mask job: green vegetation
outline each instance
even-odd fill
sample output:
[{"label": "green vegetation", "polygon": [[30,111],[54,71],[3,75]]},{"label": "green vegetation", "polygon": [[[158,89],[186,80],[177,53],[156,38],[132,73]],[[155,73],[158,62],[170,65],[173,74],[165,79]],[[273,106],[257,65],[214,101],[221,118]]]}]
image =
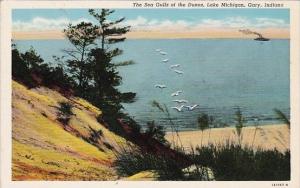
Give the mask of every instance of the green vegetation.
[{"label": "green vegetation", "polygon": [[127,93],[122,93],[116,88],[121,84],[122,80],[116,68],[116,67],[134,64],[134,61],[128,61],[116,63],[113,63],[113,58],[122,54],[122,50],[111,45],[121,42],[123,42],[126,38],[122,36],[129,31],[130,27],[128,26],[120,27],[119,23],[124,22],[124,17],[116,20],[107,19],[115,12],[113,10],[105,9],[98,11],[90,8],[89,12],[95,19],[97,22],[96,26],[95,24],[82,22],[76,25],[69,25],[67,29],[63,30],[66,36],[74,47],[72,50],[66,51],[69,56],[67,61],[69,73],[77,83],[74,88],[78,96],[86,99],[102,110],[102,114],[98,117],[99,121],[108,123],[111,130],[121,135],[123,134],[117,119],[131,119],[132,126],[137,126],[133,119],[132,119],[121,111],[122,107],[121,102],[133,102],[136,94],[131,92]]},{"label": "green vegetation", "polygon": [[[156,102],[155,100],[151,102],[152,107],[156,108],[157,109],[166,116],[166,118],[169,123],[170,127],[172,131],[172,135],[173,139],[172,140],[172,144],[178,148],[178,149],[182,149],[183,148],[182,143],[179,136],[177,127],[176,127],[175,123],[174,123],[169,111],[166,105],[161,105],[157,100]],[[175,141],[175,137],[173,133],[175,132],[176,136],[176,143]]]},{"label": "green vegetation", "polygon": [[251,146],[253,147],[254,146],[254,142],[256,137],[257,131],[261,129],[261,127],[260,129],[258,125],[259,125],[258,119],[256,119],[255,122],[254,126],[255,128],[254,134]]},{"label": "green vegetation", "polygon": [[130,176],[145,170],[153,170],[157,172],[159,176],[158,177],[159,180],[181,180],[184,178],[183,173],[181,169],[182,168],[181,164],[177,161],[166,156],[162,153],[161,155],[154,155],[150,153],[142,151],[137,148],[130,147],[132,148],[126,149],[117,154],[117,159],[115,163],[117,171],[118,171],[119,175],[124,176]]},{"label": "green vegetation", "polygon": [[59,102],[59,107],[58,109],[59,111],[57,115],[58,115],[58,121],[59,121],[64,125],[68,125],[72,115],[74,115],[72,111],[72,105],[70,103],[66,102]]},{"label": "green vegetation", "polygon": [[238,138],[238,142],[240,146],[242,142],[242,136],[243,138],[242,132],[242,128],[243,130],[245,120],[239,107],[236,112],[236,119],[235,117],[236,122],[235,129],[236,127],[236,132],[235,132]]},{"label": "green vegetation", "polygon": [[[215,145],[211,144],[207,146],[197,146],[195,151],[191,145],[191,152],[185,150],[181,147],[175,146],[177,152],[184,156],[187,160],[186,162],[168,157],[165,154],[157,155],[134,148],[125,149],[117,154],[117,159],[115,163],[119,175],[124,176],[131,176],[142,171],[147,171],[156,172],[159,180],[194,180],[201,181],[206,180],[229,181],[261,181],[266,180],[270,181],[279,180],[290,180],[290,151],[288,150],[282,153],[275,149],[271,150],[265,150],[258,148],[252,148],[256,133],[255,131],[252,143],[252,147],[241,145],[242,139],[242,130],[245,120],[239,108],[236,112],[236,134],[238,138],[238,143],[227,141],[226,145]],[[203,131],[211,126],[214,118],[202,113],[198,118],[199,128]],[[163,113],[165,113],[166,108],[156,101],[152,101],[152,105],[158,109]],[[147,125],[153,127],[154,121]],[[255,130],[259,129],[257,125]],[[173,135],[173,140],[175,139]]]},{"label": "green vegetation", "polygon": [[165,127],[156,125],[154,121],[150,122],[147,123],[147,128],[145,132],[145,133],[147,136],[147,137],[156,139],[158,141],[161,143],[166,144],[168,144],[167,140],[165,138],[165,133],[164,128]]},{"label": "green vegetation", "polygon": [[77,83],[75,87],[77,95],[84,98],[86,97],[87,89],[89,89],[91,75],[90,73],[92,68],[89,64],[89,58],[88,54],[92,45],[95,45],[95,40],[97,36],[96,29],[98,28],[91,23],[82,22],[74,26],[74,25],[69,24],[67,28],[68,29],[64,29],[65,36],[67,37],[70,42],[75,48],[71,50],[63,50],[67,54],[73,58],[67,60],[68,69],[73,78]]},{"label": "green vegetation", "polygon": [[289,119],[282,111],[278,109],[274,109],[274,111],[278,117],[278,119],[282,120],[288,127],[290,130],[290,120]]},{"label": "green vegetation", "polygon": [[240,145],[238,145],[228,143],[223,146],[213,146],[215,145],[204,146],[196,148],[196,153],[195,158],[197,162],[204,166],[211,168],[214,174],[216,180],[225,181],[231,180],[240,181],[252,180],[255,181],[266,180],[264,181],[279,180],[290,180],[290,151],[286,151],[285,153],[281,153],[275,149],[273,150],[262,150],[258,149],[256,152],[253,148],[247,147],[242,148]]},{"label": "green vegetation", "polygon": [[213,122],[213,117],[211,116],[206,115],[208,114],[201,114],[198,118],[198,127],[201,131],[201,147],[202,145],[203,135],[203,131],[209,128],[210,128],[210,126]]},{"label": "green vegetation", "polygon": [[69,24],[63,32],[74,48],[64,50],[65,55],[61,58],[54,56],[55,63],[51,66],[47,63],[37,54],[33,48],[24,53],[19,52],[16,46],[13,45],[12,55],[13,73],[13,79],[25,84],[29,88],[41,86],[45,86],[57,90],[67,96],[74,95],[85,99],[103,111],[98,118],[99,122],[104,122],[109,125],[109,129],[118,134],[123,136],[123,131],[117,119],[123,119],[136,130],[140,130],[139,125],[129,116],[121,111],[123,107],[121,103],[129,103],[134,102],[136,94],[132,92],[121,93],[117,88],[123,81],[116,69],[118,67],[134,64],[134,61],[117,62],[113,62],[114,58],[122,54],[122,50],[112,45],[123,41],[127,38],[122,36],[130,30],[129,26],[120,27],[120,23],[124,21],[124,18],[114,20],[108,19],[115,11],[107,9],[96,10],[90,9],[89,12],[95,19],[97,24],[86,22],[82,22],[75,25]]},{"label": "green vegetation", "polygon": [[[68,99],[54,90],[43,87],[33,89],[29,89],[13,80],[12,84],[13,92],[12,108],[13,114],[12,128],[13,132],[12,141],[12,175],[13,180],[37,180],[41,181],[50,180],[76,181],[81,180],[117,180],[117,175],[111,167],[112,162],[115,160],[114,149],[120,146],[126,146],[127,142],[125,139],[115,134],[97,122],[96,117],[101,111],[83,99],[71,98]],[[63,126],[57,119],[61,101],[72,104],[72,117],[69,122],[68,126]],[[87,142],[82,138],[89,138],[94,136],[90,128],[101,134],[99,130],[103,133],[101,138],[106,144],[98,143],[97,147]],[[111,150],[108,145],[115,146]],[[103,148],[100,151],[99,147]]]},{"label": "green vegetation", "polygon": [[[276,150],[254,150],[253,145],[258,125],[255,130],[251,147],[242,147],[243,131],[245,120],[240,109],[235,112],[235,133],[238,139],[238,144],[214,145],[202,146],[203,132],[211,127],[214,122],[214,117],[201,113],[197,120],[198,126],[201,131],[201,145],[190,152],[184,150],[177,128],[166,105],[153,101],[152,106],[165,115],[167,123],[172,131],[172,148],[165,138],[165,131],[163,126],[157,125],[152,121],[147,123],[147,129],[143,132],[137,122],[127,114],[122,111],[122,103],[130,103],[135,101],[136,94],[132,92],[123,93],[118,90],[118,86],[122,83],[122,78],[117,71],[117,67],[132,65],[134,61],[116,62],[112,61],[123,52],[113,44],[125,41],[124,35],[129,31],[130,26],[120,26],[124,19],[111,20],[110,17],[115,11],[107,9],[102,9],[98,11],[92,9],[88,12],[95,18],[97,24],[82,22],[75,25],[71,24],[63,31],[73,47],[71,50],[64,50],[68,60],[54,66],[46,63],[32,48],[22,54],[13,44],[12,53],[13,79],[30,88],[44,86],[54,89],[63,95],[49,92],[57,97],[48,97],[49,93],[40,93],[31,91],[14,82],[14,91],[24,94],[15,98],[13,104],[13,109],[20,113],[14,113],[14,151],[13,155],[15,178],[20,180],[28,167],[35,168],[35,172],[31,174],[29,179],[40,179],[52,172],[58,173],[62,171],[64,174],[53,175],[50,179],[61,177],[72,179],[88,180],[90,172],[93,179],[107,180],[112,178],[115,174],[110,168],[113,162],[120,176],[131,176],[144,171],[150,171],[157,175],[158,180],[290,180],[290,150],[282,154]],[[279,118],[290,127],[290,122],[287,116],[278,109],[273,109]],[[22,131],[26,132],[25,136],[32,135],[40,140],[21,138]],[[140,146],[123,147],[129,140]],[[114,134],[122,135],[127,139],[126,130],[132,137],[127,140]],[[66,167],[70,167],[81,172],[77,173]],[[51,161],[45,161],[48,156]],[[75,178],[72,173],[78,174]],[[124,148],[118,152],[119,147]],[[44,172],[40,175],[36,172]],[[56,58],[57,63],[60,58]],[[75,164],[70,165],[71,161]]]},{"label": "green vegetation", "polygon": [[259,181],[263,180],[268,181],[280,180],[281,181],[290,179],[290,151],[286,151],[285,153],[281,153],[275,149],[273,150],[255,150],[252,148],[239,146],[228,142],[226,145],[218,146],[211,145],[207,146],[197,147],[196,150],[190,153],[186,152],[184,155],[189,159],[189,165],[183,165],[184,163],[162,155],[158,156],[135,149],[125,150],[118,154],[115,164],[119,175],[124,176],[130,176],[142,171],[154,171],[158,173],[158,180],[206,180],[229,181]]},{"label": "green vegetation", "polygon": [[120,62],[115,64],[116,67],[124,66],[131,65],[135,64],[135,62],[131,60],[130,61]]},{"label": "green vegetation", "polygon": [[51,67],[46,63],[44,61],[36,52],[32,47],[27,51],[23,53],[19,52],[16,46],[13,43],[12,50],[12,75],[13,79],[18,81],[30,88],[36,87],[42,85],[50,88],[59,87],[61,92],[65,94],[72,91],[68,91],[74,86],[74,82],[63,69],[63,66],[59,65]]}]

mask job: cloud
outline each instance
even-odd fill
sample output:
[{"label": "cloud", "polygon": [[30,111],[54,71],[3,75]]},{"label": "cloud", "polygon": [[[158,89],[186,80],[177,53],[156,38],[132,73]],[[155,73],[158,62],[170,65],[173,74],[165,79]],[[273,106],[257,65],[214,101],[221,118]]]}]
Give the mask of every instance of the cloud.
[{"label": "cloud", "polygon": [[[134,19],[126,20],[120,25],[130,25],[132,30],[136,30],[143,31],[148,30],[159,31],[163,30],[172,31],[189,30],[189,31],[202,29],[205,28],[279,28],[289,27],[289,23],[282,19],[266,18],[260,18],[250,19],[246,17],[227,17],[220,19],[201,19],[196,21],[178,20],[173,20],[165,19],[161,20],[155,19],[148,19],[142,16],[138,16]],[[52,19],[40,17],[37,17],[27,22],[17,21],[13,22],[13,29],[14,31],[51,30],[61,30],[66,27],[69,23],[76,24],[82,21],[91,22],[89,19],[81,18],[76,20],[72,20],[65,18]]]},{"label": "cloud", "polygon": [[21,21],[17,21],[13,22],[12,27],[14,31],[33,31],[54,30],[61,30],[65,28],[69,23],[76,24],[77,24],[83,21],[87,22],[91,22],[90,21],[84,18],[80,18],[76,20],[71,20],[67,18],[49,19],[50,18],[36,17],[31,20],[32,21],[25,22]]},{"label": "cloud", "polygon": [[290,25],[286,23],[285,22],[285,21],[281,19],[265,18],[256,18],[258,28],[259,27],[276,27],[280,25],[280,26],[284,27],[288,27]]},{"label": "cloud", "polygon": [[197,30],[205,28],[249,28],[247,27],[254,28],[281,28],[290,26],[283,19],[263,18],[250,19],[245,17],[228,17],[221,19],[202,19],[195,22],[188,21],[184,20],[176,20],[178,21],[167,20],[147,19],[139,15],[136,19],[126,21],[123,25],[131,25],[132,30]]}]

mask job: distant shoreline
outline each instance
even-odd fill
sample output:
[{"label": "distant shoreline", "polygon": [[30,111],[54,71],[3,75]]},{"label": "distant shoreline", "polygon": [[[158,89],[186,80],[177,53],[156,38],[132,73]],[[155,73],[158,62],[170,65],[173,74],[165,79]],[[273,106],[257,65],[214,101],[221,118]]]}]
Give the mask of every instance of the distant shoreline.
[{"label": "distant shoreline", "polygon": [[[253,39],[257,37],[254,35],[245,35],[240,32],[236,29],[204,29],[197,31],[139,31],[132,31],[125,35],[129,39],[198,39],[196,38],[203,39]],[[12,39],[17,40],[35,40],[58,39],[65,39],[64,34],[60,31],[55,30],[51,31],[12,31]],[[262,33],[264,37],[272,39],[290,39],[289,29],[284,28],[280,29],[261,29],[256,31]]]}]

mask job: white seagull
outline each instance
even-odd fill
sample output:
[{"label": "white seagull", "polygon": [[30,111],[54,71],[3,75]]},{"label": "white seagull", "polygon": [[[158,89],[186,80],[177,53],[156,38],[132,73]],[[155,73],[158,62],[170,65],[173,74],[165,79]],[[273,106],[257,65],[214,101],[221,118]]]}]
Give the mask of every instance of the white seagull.
[{"label": "white seagull", "polygon": [[172,69],[180,66],[180,64],[173,64],[175,65],[171,65],[170,68]]},{"label": "white seagull", "polygon": [[183,99],[179,100],[173,100],[173,102],[182,103],[188,103],[188,101]]},{"label": "white seagull", "polygon": [[166,88],[166,85],[160,84],[156,84],[155,86],[156,88],[160,88],[161,89]]},{"label": "white seagull", "polygon": [[163,51],[158,52],[162,55],[166,55],[167,53]]},{"label": "white seagull", "polygon": [[198,106],[200,105],[196,104],[192,106],[184,106],[190,111],[194,110],[197,106]]},{"label": "white seagull", "polygon": [[182,105],[178,107],[170,107],[173,109],[178,110],[176,111],[181,112],[184,106],[185,105]]},{"label": "white seagull", "polygon": [[172,97],[177,96],[181,93],[183,92],[180,90],[177,91],[171,94]]},{"label": "white seagull", "polygon": [[168,62],[169,60],[170,59],[165,59],[161,61],[165,63]]},{"label": "white seagull", "polygon": [[176,72],[178,74],[183,74],[185,72],[175,69],[174,72]]},{"label": "white seagull", "polygon": [[162,50],[160,49],[156,49],[157,52],[160,52]]}]

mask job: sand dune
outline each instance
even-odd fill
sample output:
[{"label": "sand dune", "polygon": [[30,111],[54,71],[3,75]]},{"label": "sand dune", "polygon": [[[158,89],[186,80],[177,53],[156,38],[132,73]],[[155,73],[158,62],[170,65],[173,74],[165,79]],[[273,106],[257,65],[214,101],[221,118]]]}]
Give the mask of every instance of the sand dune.
[{"label": "sand dune", "polygon": [[[261,126],[257,129],[255,138],[254,143],[253,139],[255,131],[255,127],[247,127],[243,128],[242,135],[243,133],[242,145],[252,146],[252,141],[253,143],[253,147],[256,148],[271,149],[275,148],[280,151],[284,151],[290,148],[290,134],[289,130],[286,125],[269,125]],[[235,132],[235,128],[232,127],[228,128],[216,128],[209,130],[204,130],[203,135],[202,145],[208,145],[209,143],[216,144],[224,144],[228,141],[232,141],[237,143],[237,137],[234,132]],[[201,145],[201,131],[182,131],[184,132],[179,132],[179,136],[181,140],[184,147],[189,150],[191,146],[195,147]],[[172,133],[167,133],[166,137],[168,141],[172,142]],[[175,142],[179,142],[178,139],[175,139]]]},{"label": "sand dune", "polygon": [[[213,29],[203,29],[195,31],[136,31],[132,31],[126,34],[126,38],[143,39],[160,39],[167,38],[165,39],[187,38],[254,38],[257,36],[249,35],[245,35],[239,32],[238,29]],[[62,31],[56,30],[50,31],[12,31],[12,38],[16,40],[49,39],[64,39],[64,35]],[[269,38],[278,39],[290,39],[289,33],[289,29],[274,28],[276,29],[255,29],[255,31],[262,33],[265,37]]]}]

